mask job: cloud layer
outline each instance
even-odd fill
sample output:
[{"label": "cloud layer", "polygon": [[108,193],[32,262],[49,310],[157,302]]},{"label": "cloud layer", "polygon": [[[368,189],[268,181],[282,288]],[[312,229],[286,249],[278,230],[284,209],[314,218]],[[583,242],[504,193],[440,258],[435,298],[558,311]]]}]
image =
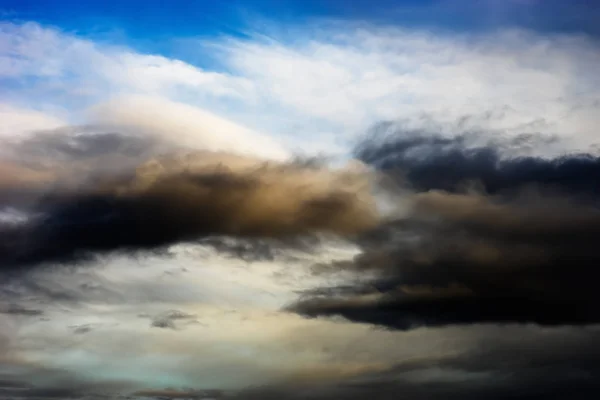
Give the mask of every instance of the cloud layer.
[{"label": "cloud layer", "polygon": [[246,39],[223,38],[206,41],[193,38],[181,39],[173,45],[185,49],[184,57],[220,67],[218,73],[180,60],[153,54],[143,54],[122,46],[111,46],[33,23],[18,24],[4,23],[0,31],[2,46],[0,77],[5,84],[4,101],[74,119],[81,110],[115,95],[156,96],[195,105],[257,130],[267,132],[281,139],[294,149],[309,152],[344,153],[365,129],[382,120],[401,119],[419,127],[432,123],[441,124],[445,133],[459,132],[458,119],[469,126],[517,133],[542,131],[569,137],[572,147],[583,149],[594,139],[597,116],[599,82],[594,68],[599,62],[596,42],[584,36],[554,34],[547,36],[522,30],[509,30],[479,35],[447,33],[443,35],[430,32],[339,21],[287,27],[285,31],[272,24],[263,22],[261,31],[250,31]]}]

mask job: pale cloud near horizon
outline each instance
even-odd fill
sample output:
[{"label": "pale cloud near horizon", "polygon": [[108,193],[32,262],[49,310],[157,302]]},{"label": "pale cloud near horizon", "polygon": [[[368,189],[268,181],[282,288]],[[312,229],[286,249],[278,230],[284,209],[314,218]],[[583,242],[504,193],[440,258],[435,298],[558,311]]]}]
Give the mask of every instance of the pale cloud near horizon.
[{"label": "pale cloud near horizon", "polygon": [[[296,292],[347,279],[347,271],[319,277],[310,271],[313,263],[350,259],[358,250],[348,244],[341,243],[338,247],[329,244],[304,251],[291,249],[270,260],[245,261],[203,245],[173,245],[165,255],[136,257],[115,255],[99,259],[90,265],[42,269],[4,286],[0,292],[0,300],[13,302],[22,310],[34,310],[38,312],[15,314],[10,318],[0,312],[1,330],[7,344],[4,353],[12,356],[0,368],[15,369],[21,363],[62,371],[84,380],[108,381],[121,379],[135,383],[137,390],[149,387],[162,388],[170,386],[240,388],[244,386],[300,377],[307,380],[342,377],[389,364],[383,359],[371,362],[363,356],[342,360],[344,345],[339,341],[367,340],[371,327],[335,321],[307,320],[297,315],[278,311],[297,298]],[[155,325],[152,319],[170,312],[174,314],[173,325]],[[338,346],[338,351],[323,350],[323,346]]]},{"label": "pale cloud near horizon", "polygon": [[254,34],[245,39],[223,38],[208,42],[186,40],[189,54],[203,54],[221,64],[218,71],[207,70],[183,61],[154,54],[143,54],[126,47],[109,46],[34,23],[0,25],[0,82],[5,88],[1,102],[37,109],[59,107],[70,111],[70,121],[81,122],[83,111],[94,104],[119,96],[145,96],[183,103],[272,136],[292,150],[333,153],[347,152],[354,141],[372,125],[383,120],[403,120],[417,128],[433,123],[440,129],[452,133],[462,129],[487,129],[505,133],[541,132],[568,136],[574,147],[586,146],[595,140],[595,130],[600,118],[600,80],[594,71],[600,60],[597,44],[581,36],[543,36],[523,31],[504,31],[478,36],[446,34],[337,22],[269,32],[270,36]]}]

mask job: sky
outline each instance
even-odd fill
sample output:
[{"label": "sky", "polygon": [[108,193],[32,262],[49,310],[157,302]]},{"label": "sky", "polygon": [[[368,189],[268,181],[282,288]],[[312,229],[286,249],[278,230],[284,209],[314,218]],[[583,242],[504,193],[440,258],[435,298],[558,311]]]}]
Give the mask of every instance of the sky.
[{"label": "sky", "polygon": [[408,399],[597,398],[600,393],[600,340],[595,243],[600,239],[598,127],[600,123],[600,4],[592,0],[354,0],[116,1],[0,0],[0,399],[230,399],[393,399],[401,393]]}]

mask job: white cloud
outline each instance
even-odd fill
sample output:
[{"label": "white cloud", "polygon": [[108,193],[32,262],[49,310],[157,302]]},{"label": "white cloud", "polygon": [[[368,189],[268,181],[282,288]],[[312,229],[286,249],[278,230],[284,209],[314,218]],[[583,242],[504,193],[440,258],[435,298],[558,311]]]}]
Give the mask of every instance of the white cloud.
[{"label": "white cloud", "polygon": [[169,59],[158,55],[149,55],[136,53],[127,48],[106,46],[33,23],[22,24],[0,23],[0,82],[4,89],[0,99],[6,103],[25,104],[33,108],[62,107],[70,111],[72,121],[83,122],[82,114],[85,109],[99,102],[104,102],[116,96],[138,96],[163,97],[166,105],[169,98],[175,100],[189,92],[195,100],[192,104],[200,107],[221,96],[239,97],[252,90],[252,85],[243,78],[232,77],[216,72],[206,71],[178,60]]},{"label": "white cloud", "polygon": [[203,91],[219,96],[226,96],[246,98],[251,94],[253,87],[252,82],[245,78],[239,78],[220,73],[205,71],[179,60],[175,60],[155,55],[142,55],[134,53],[117,54],[115,61],[118,63],[107,78],[115,81],[126,87],[148,93],[167,93],[188,88],[192,90]]},{"label": "white cloud", "polygon": [[66,122],[55,116],[35,110],[26,109],[13,106],[9,104],[0,104],[0,137],[5,137],[42,129],[51,129],[60,127],[66,124]]},{"label": "white cloud", "polygon": [[128,96],[115,99],[95,106],[88,111],[88,121],[93,123],[110,124],[141,129],[144,133],[157,136],[163,140],[192,149],[215,151],[225,151],[260,156],[273,159],[285,159],[289,153],[273,139],[227,120],[200,108],[158,97],[140,96]]},{"label": "white cloud", "polygon": [[29,101],[35,106],[45,102],[63,103],[68,109],[75,110],[116,95],[135,95],[158,96],[200,107],[252,128],[282,138],[289,146],[306,151],[344,151],[354,139],[372,124],[383,119],[406,119],[417,125],[423,124],[423,115],[451,130],[462,116],[471,117],[467,124],[507,131],[543,131],[576,137],[580,146],[594,140],[595,130],[600,120],[600,80],[594,70],[600,62],[600,52],[595,44],[583,37],[559,36],[545,37],[522,31],[508,31],[480,36],[441,34],[339,22],[290,28],[275,38],[256,35],[246,39],[221,39],[189,46],[189,52],[202,51],[204,56],[221,61],[224,70],[208,71],[186,62],[157,55],[141,54],[125,47],[109,47],[32,23],[21,25],[3,24],[0,31],[0,78],[12,84],[3,96],[10,100]]},{"label": "white cloud", "polygon": [[266,97],[277,99],[307,118],[319,118],[335,125],[340,131],[361,128],[383,119],[405,118],[413,121],[426,113],[439,123],[454,122],[462,116],[480,117],[491,112],[491,118],[480,122],[486,127],[501,129],[520,128],[543,119],[542,128],[570,134],[593,134],[592,127],[598,120],[595,108],[600,100],[600,82],[592,66],[600,61],[600,51],[585,39],[564,37],[546,38],[524,32],[512,31],[482,37],[444,36],[392,28],[346,27],[337,25],[324,30],[315,37],[295,38],[293,45],[261,41],[232,41],[224,47],[226,58],[241,75],[249,76]]},{"label": "white cloud", "polygon": [[226,76],[217,72],[206,71],[180,61],[163,57],[159,55],[148,55],[133,52],[127,48],[103,45],[30,22],[20,25],[8,23],[0,24],[0,78],[11,78],[17,81],[29,78],[36,78],[35,83],[45,90],[56,89],[56,85],[61,86],[63,90],[81,93],[82,86],[91,90],[82,92],[91,95],[102,95],[129,92],[152,94],[168,91],[172,87],[182,84],[216,95],[234,95],[249,85],[244,79]]}]

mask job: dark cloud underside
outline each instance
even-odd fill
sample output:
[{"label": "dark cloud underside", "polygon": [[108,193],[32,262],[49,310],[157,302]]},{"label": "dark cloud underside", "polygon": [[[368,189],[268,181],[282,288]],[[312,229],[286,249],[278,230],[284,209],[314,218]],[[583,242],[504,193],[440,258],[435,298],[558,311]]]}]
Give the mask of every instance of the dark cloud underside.
[{"label": "dark cloud underside", "polygon": [[465,135],[447,138],[421,132],[399,132],[385,140],[365,142],[357,152],[361,158],[396,177],[410,209],[404,217],[380,225],[362,239],[363,253],[352,262],[336,267],[380,272],[381,281],[364,288],[355,288],[354,293],[338,294],[333,287],[328,294],[306,297],[290,308],[305,315],[341,315],[353,320],[406,329],[422,325],[488,322],[532,322],[547,325],[600,323],[600,312],[597,307],[600,254],[597,247],[600,239],[600,211],[598,193],[600,178],[600,159],[592,155],[580,154],[551,159],[523,156],[510,158],[503,150],[516,146],[523,136],[507,143],[497,139],[484,143],[480,135]]}]

